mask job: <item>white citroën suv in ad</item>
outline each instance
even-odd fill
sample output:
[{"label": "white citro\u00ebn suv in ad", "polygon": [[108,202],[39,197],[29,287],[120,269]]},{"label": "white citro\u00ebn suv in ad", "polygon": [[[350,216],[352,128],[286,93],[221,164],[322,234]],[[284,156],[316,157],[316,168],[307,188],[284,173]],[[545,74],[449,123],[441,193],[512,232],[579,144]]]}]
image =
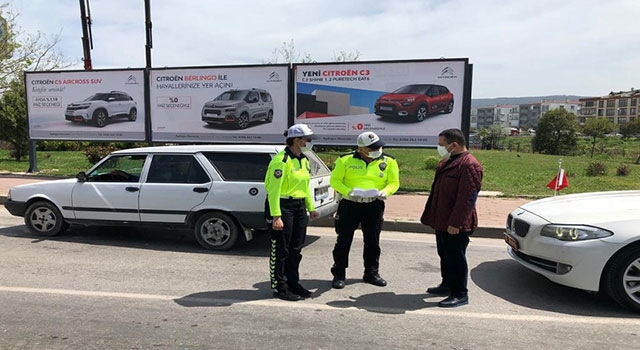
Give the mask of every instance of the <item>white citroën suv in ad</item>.
[{"label": "white citro\u00ebn suv in ad", "polygon": [[69,104],[66,108],[65,113],[65,119],[72,122],[91,123],[100,128],[106,126],[108,122],[120,118],[124,118],[134,122],[137,118],[137,104],[130,95],[125,92],[117,91],[109,91],[111,92],[98,93],[94,94],[82,101]]},{"label": "white citro\u00ebn suv in ad", "polygon": [[[79,173],[76,178],[49,181],[15,186],[10,189],[5,206],[12,215],[24,217],[27,228],[34,234],[53,237],[65,231],[69,224],[94,225],[151,225],[187,227],[193,229],[197,241],[205,248],[215,250],[228,250],[238,242],[252,240],[253,230],[264,230],[268,228],[264,215],[266,192],[264,188],[264,176],[271,158],[278,152],[284,149],[284,145],[191,145],[136,148],[113,152],[86,172]],[[314,152],[307,152],[311,167],[311,191],[320,218],[332,215],[337,207],[333,190],[329,185],[330,171]]]}]

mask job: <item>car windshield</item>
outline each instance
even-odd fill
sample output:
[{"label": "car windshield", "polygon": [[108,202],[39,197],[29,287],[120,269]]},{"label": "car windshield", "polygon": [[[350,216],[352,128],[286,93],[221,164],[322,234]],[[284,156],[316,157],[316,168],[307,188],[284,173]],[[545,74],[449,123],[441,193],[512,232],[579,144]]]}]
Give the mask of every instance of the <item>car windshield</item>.
[{"label": "car windshield", "polygon": [[394,91],[393,92],[393,93],[400,94],[425,94],[427,91],[432,85],[408,85],[400,88]]},{"label": "car windshield", "polygon": [[215,100],[220,101],[239,100],[243,100],[247,94],[247,91],[227,91],[215,98]]},{"label": "car windshield", "polygon": [[96,101],[98,100],[107,101],[109,94],[105,93],[99,93],[94,95],[93,95],[85,99],[84,101]]}]

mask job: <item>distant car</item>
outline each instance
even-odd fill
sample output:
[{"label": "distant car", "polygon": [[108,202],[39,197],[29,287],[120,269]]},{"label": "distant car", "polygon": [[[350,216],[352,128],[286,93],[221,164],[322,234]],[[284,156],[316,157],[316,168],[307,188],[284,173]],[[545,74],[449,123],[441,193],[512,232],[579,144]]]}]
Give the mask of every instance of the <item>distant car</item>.
[{"label": "distant car", "polygon": [[508,252],[517,262],[559,284],[594,292],[601,291],[605,293],[622,306],[640,313],[640,191],[610,191],[557,196],[530,202],[512,211],[508,216],[505,240],[508,245]]},{"label": "distant car", "polygon": [[271,95],[264,89],[255,89],[235,90],[226,91],[211,101],[206,102],[203,106],[201,116],[203,121],[210,125],[217,124],[230,124],[240,129],[246,128],[254,121],[263,120],[269,123],[273,121],[273,103]]},{"label": "distant car", "polygon": [[130,95],[125,92],[117,91],[111,91],[103,93],[97,93],[80,102],[75,102],[67,105],[65,113],[65,119],[69,121],[75,122],[92,123],[98,127],[102,128],[111,120],[119,118],[125,118],[134,122],[137,118],[137,104]]},{"label": "distant car", "polygon": [[454,107],[454,96],[445,86],[432,84],[415,84],[401,87],[391,93],[385,94],[378,98],[374,106],[375,114],[384,117],[388,117],[408,119],[412,119],[416,121],[422,121],[429,115],[440,112],[451,113]]},{"label": "distant car", "polygon": [[[36,235],[55,236],[65,231],[69,224],[92,225],[149,225],[167,227],[184,227],[192,229],[199,244],[210,250],[228,250],[238,242],[252,239],[252,230],[268,230],[264,216],[265,200],[264,177],[269,163],[273,156],[285,147],[280,145],[196,145],[137,148],[113,152],[85,173],[79,173],[77,178],[58,180],[15,186],[10,189],[5,206],[12,215],[24,217],[27,228]],[[337,208],[334,191],[329,185],[330,171],[314,152],[304,152],[310,160],[311,170],[310,188],[319,217],[331,216]]]}]

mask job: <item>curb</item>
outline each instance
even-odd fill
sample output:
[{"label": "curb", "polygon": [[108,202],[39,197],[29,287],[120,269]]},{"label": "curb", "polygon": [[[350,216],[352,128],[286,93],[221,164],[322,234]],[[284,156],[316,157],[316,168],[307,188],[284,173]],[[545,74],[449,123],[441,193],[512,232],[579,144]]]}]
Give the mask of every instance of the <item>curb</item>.
[{"label": "curb", "polygon": [[[435,231],[430,227],[426,226],[419,222],[415,221],[410,221],[396,220],[390,219],[392,220],[385,220],[383,224],[383,230],[388,231],[393,231],[413,233],[431,234],[435,234]],[[473,233],[472,237],[487,238],[493,238],[502,239],[504,234],[505,228],[501,227],[480,227]],[[325,218],[317,221],[310,222],[308,226],[325,227],[334,227],[334,221],[330,218]]]}]

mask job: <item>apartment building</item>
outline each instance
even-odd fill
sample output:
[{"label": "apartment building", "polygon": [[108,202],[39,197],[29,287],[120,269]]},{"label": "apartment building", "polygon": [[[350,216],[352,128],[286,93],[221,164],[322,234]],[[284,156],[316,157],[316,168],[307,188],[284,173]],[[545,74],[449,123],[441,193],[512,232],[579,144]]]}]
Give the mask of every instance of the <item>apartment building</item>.
[{"label": "apartment building", "polygon": [[630,91],[611,92],[607,95],[598,97],[583,98],[579,100],[580,104],[580,112],[578,115],[578,120],[582,125],[590,118],[602,117],[607,118],[616,125],[618,131],[625,124],[638,118],[640,95],[640,90],[636,90],[632,88]]},{"label": "apartment building", "polygon": [[525,129],[526,128],[531,128],[535,129],[541,116],[543,116],[546,112],[557,109],[564,109],[576,115],[579,115],[580,106],[580,102],[567,100],[565,101],[560,101],[544,100],[537,103],[528,103],[519,105],[519,114],[518,127]]}]

